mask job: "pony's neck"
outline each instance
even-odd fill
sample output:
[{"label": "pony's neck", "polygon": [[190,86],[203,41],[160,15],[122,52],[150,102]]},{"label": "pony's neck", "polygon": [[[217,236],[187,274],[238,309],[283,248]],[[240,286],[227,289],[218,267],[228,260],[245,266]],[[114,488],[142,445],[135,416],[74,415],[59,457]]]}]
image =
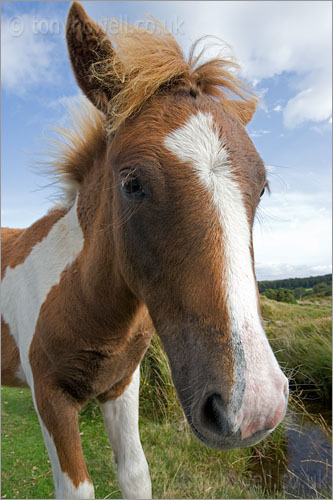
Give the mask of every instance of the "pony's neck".
[{"label": "pony's neck", "polygon": [[80,260],[80,275],[84,300],[94,310],[96,315],[103,319],[103,323],[108,323],[109,328],[114,331],[120,328],[128,328],[132,322],[140,306],[140,302],[127,285],[122,276],[115,247],[113,228],[114,228],[113,213],[113,194],[111,173],[109,169],[103,168],[103,162],[96,160],[88,175],[84,180],[78,194],[78,218],[84,234],[84,244]]}]

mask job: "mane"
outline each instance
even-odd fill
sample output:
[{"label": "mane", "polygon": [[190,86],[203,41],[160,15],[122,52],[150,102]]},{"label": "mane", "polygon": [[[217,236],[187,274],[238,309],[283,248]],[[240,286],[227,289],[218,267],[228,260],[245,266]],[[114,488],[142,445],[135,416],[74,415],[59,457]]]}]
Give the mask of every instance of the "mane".
[{"label": "mane", "polygon": [[[197,56],[195,52],[203,39],[199,39],[192,47],[186,60],[178,43],[169,31],[156,19],[150,18],[150,30],[111,20],[113,26],[117,26],[117,31],[109,36],[114,50],[113,57],[92,65],[92,78],[98,79],[105,88],[116,85],[119,89],[109,103],[106,116],[97,110],[85,97],[81,97],[78,104],[72,104],[69,109],[69,126],[57,129],[57,139],[51,140],[52,148],[48,155],[50,160],[44,164],[59,183],[63,193],[56,206],[71,206],[78,190],[98,151],[103,149],[107,136],[117,131],[126,119],[138,112],[145,102],[158,92],[173,92],[184,88],[193,93],[201,92],[217,100],[232,112],[233,105],[236,109],[239,99],[247,101],[253,94],[247,85],[235,75],[238,64],[233,60],[218,57],[204,62],[205,47]],[[238,101],[229,100],[236,96]]]},{"label": "mane", "polygon": [[72,99],[66,105],[66,113],[68,124],[53,129],[53,134],[47,141],[49,145],[45,161],[39,162],[44,168],[45,173],[51,177],[60,188],[60,194],[57,198],[54,208],[70,208],[74,201],[81,184],[98,153],[104,149],[106,143],[105,124],[105,117],[85,96],[81,95],[78,98]]},{"label": "mane", "polygon": [[92,78],[97,78],[104,87],[111,88],[118,82],[119,90],[109,102],[106,129],[108,133],[113,133],[120,127],[125,120],[139,110],[146,101],[161,89],[185,87],[194,92],[198,90],[214,98],[222,103],[235,96],[244,100],[254,95],[248,86],[235,75],[235,70],[239,68],[238,64],[231,58],[227,59],[219,57],[204,62],[205,47],[199,54],[195,55],[196,50],[201,41],[208,37],[197,40],[192,46],[187,61],[177,41],[164,25],[154,18],[149,16],[149,30],[143,27],[136,27],[114,19],[110,20],[110,25],[117,27],[109,37],[115,52],[111,58],[92,64]]}]

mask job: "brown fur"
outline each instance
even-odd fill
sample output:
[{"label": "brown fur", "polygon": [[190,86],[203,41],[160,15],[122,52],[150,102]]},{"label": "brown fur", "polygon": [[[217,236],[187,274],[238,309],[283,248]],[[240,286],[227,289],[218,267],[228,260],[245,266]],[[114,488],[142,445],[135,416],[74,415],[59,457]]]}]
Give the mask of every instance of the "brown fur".
[{"label": "brown fur", "polygon": [[[132,374],[148,347],[152,331],[144,309],[138,310],[136,299],[119,286],[119,295],[116,302],[111,295],[111,288],[103,298],[102,293],[107,291],[107,283],[100,283],[101,293],[93,302],[88,289],[82,289],[82,269],[84,262],[79,258],[71,268],[64,271],[60,283],[51,290],[41,310],[30,350],[29,356],[35,382],[35,396],[41,418],[54,439],[62,471],[67,473],[76,487],[86,479],[90,480],[83,457],[78,426],[78,412],[89,399],[96,396],[101,403],[120,396],[130,381]],[[75,311],[75,315],[66,315],[66,310]],[[123,314],[124,306],[131,308]],[[96,299],[100,309],[96,310]]]},{"label": "brown fur", "polygon": [[[85,463],[81,445],[78,422],[78,414],[79,406],[75,405],[69,403],[66,394],[47,382],[47,372],[39,383],[35,383],[35,396],[37,401],[39,413],[42,419],[44,424],[52,436],[57,450],[58,456],[62,471],[68,474],[75,487],[87,479],[91,482]],[[61,417],[59,414],[59,409],[61,409]]]},{"label": "brown fur", "polygon": [[66,31],[67,43],[70,59],[73,66],[77,82],[80,87],[98,109],[104,111],[117,88],[117,79],[113,80],[111,86],[103,87],[97,79],[92,78],[91,67],[96,59],[103,60],[108,59],[113,52],[111,44],[102,29],[87,16],[82,6],[75,1],[71,6],[67,21]]},{"label": "brown fur", "polygon": [[15,375],[21,363],[20,360],[20,354],[14,339],[11,334],[8,325],[4,321],[2,317],[1,320],[1,384],[8,386],[26,386],[26,384],[22,382],[22,380]]},{"label": "brown fur", "polygon": [[112,388],[104,393],[97,396],[98,401],[102,404],[108,401],[117,399],[118,397],[122,395],[127,386],[129,385],[132,380],[132,374],[131,376],[114,385]]},{"label": "brown fur", "polygon": [[[200,359],[195,360],[195,355],[205,356],[202,346],[197,348],[195,338],[201,342],[204,334],[219,338],[215,352],[205,353],[210,359],[210,368],[217,377],[223,360],[225,382],[224,387],[224,397],[228,399],[233,380],[233,371],[228,314],[225,297],[221,292],[219,278],[224,265],[222,257],[213,253],[223,246],[219,226],[215,213],[211,211],[210,200],[195,182],[187,182],[192,175],[192,167],[181,162],[161,147],[165,135],[184,124],[195,109],[212,113],[221,127],[221,134],[231,146],[230,151],[236,177],[244,194],[249,220],[252,224],[261,188],[265,178],[263,164],[247,134],[240,127],[238,120],[231,112],[222,110],[218,103],[214,103],[206,96],[198,96],[194,99],[189,96],[177,95],[157,96],[141,109],[140,117],[128,120],[125,132],[120,131],[113,143],[107,163],[117,165],[117,171],[136,162],[140,156],[140,165],[144,165],[146,174],[152,179],[155,197],[159,200],[158,216],[161,221],[161,226],[152,218],[151,233],[163,234],[163,239],[156,243],[156,254],[161,258],[165,251],[165,266],[168,270],[168,275],[159,278],[157,261],[146,268],[141,264],[150,284],[149,290],[142,290],[143,276],[138,277],[142,286],[135,290],[148,306],[158,332],[164,343],[173,367],[174,379],[181,375],[176,368],[182,366],[183,352],[190,353],[196,371],[200,365]],[[123,269],[124,274],[138,274],[138,270]],[[139,214],[143,219],[150,220],[149,212]],[[209,287],[200,287],[197,283],[209,283]],[[192,201],[200,197],[200,203],[196,206]],[[165,194],[165,188],[170,185],[173,189]],[[183,325],[183,329],[174,328],[178,324]],[[142,248],[139,253],[143,256],[146,251]],[[205,263],[200,259],[205,254]],[[178,272],[180,262],[182,271]],[[170,205],[174,210],[171,214]]]}]

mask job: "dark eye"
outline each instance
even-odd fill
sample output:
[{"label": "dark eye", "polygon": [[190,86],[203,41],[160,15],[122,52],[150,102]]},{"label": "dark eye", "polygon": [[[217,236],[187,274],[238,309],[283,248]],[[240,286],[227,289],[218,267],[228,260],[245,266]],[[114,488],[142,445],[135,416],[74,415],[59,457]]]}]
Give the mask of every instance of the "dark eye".
[{"label": "dark eye", "polygon": [[121,188],[124,194],[129,195],[143,195],[144,191],[142,186],[138,178],[135,174],[130,174],[132,175],[127,175],[121,182]]}]

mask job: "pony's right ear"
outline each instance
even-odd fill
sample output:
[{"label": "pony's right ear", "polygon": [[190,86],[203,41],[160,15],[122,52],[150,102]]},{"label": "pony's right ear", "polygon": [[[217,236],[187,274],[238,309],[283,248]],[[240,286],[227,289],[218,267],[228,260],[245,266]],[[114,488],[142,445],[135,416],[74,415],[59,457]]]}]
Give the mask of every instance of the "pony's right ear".
[{"label": "pony's right ear", "polygon": [[252,120],[253,116],[257,109],[258,99],[255,97],[243,101],[239,100],[228,100],[223,103],[229,108],[232,113],[239,119],[241,123],[245,126]]},{"label": "pony's right ear", "polygon": [[93,74],[92,67],[93,64],[112,59],[114,52],[110,41],[104,31],[88,17],[82,6],[78,2],[74,2],[71,7],[68,15],[66,29],[66,37],[69,54],[75,77],[79,86],[92,103],[101,111],[106,113],[108,108],[108,103],[113,96],[112,85],[108,88]]}]

